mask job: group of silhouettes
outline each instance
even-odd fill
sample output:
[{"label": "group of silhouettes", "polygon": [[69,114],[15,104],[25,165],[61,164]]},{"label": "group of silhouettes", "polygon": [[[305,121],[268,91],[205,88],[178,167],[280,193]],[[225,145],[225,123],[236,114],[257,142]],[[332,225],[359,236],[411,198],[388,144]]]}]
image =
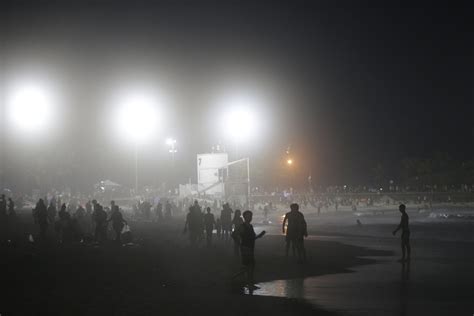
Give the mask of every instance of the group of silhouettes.
[{"label": "group of silhouettes", "polygon": [[[194,246],[199,245],[205,238],[207,246],[211,246],[213,239],[213,231],[216,230],[216,237],[219,239],[224,239],[225,241],[229,241],[231,237],[235,240],[236,236],[232,234],[233,231],[237,231],[238,228],[243,222],[240,209],[233,212],[228,203],[225,203],[221,211],[220,217],[215,218],[213,213],[211,213],[211,208],[207,206],[206,212],[202,212],[202,208],[196,199],[193,205],[189,207],[189,211],[186,217],[184,232],[185,233],[189,232],[189,237],[191,245]],[[234,213],[234,217],[232,219],[232,213]]]},{"label": "group of silhouettes", "polygon": [[[109,208],[105,208],[95,200],[89,201],[85,204],[85,210],[80,204],[72,215],[69,208],[65,203],[61,204],[53,198],[47,207],[44,199],[39,199],[33,210],[34,221],[39,227],[39,240],[46,240],[48,230],[53,227],[58,239],[62,243],[78,241],[83,241],[87,234],[92,235],[95,242],[102,243],[107,240],[108,224],[110,223],[115,236],[114,240],[121,244],[125,226],[128,225],[122,214],[118,205],[112,200]],[[190,245],[196,247],[205,243],[207,247],[211,247],[213,243],[213,230],[217,231],[215,237],[226,242],[233,241],[234,255],[240,257],[243,268],[236,276],[245,272],[249,286],[253,286],[253,275],[255,264],[254,250],[255,246],[255,241],[265,235],[265,230],[257,235],[252,225],[253,213],[249,210],[242,212],[236,208],[234,212],[228,203],[223,204],[219,217],[215,218],[209,206],[204,213],[197,200],[189,208],[185,223],[184,232],[189,234]],[[285,214],[282,225],[282,231],[285,235],[286,249],[286,254],[288,258],[291,247],[293,255],[301,263],[306,262],[306,251],[304,245],[304,238],[308,236],[307,225],[304,216],[300,211],[298,203],[294,203],[290,205],[290,212]],[[402,256],[401,261],[408,261],[411,255],[409,221],[405,205],[401,204],[398,209],[402,213],[400,224],[393,232],[394,236],[400,229],[402,231],[401,240]],[[0,219],[2,223],[12,222],[15,217],[15,204],[11,198],[7,199],[1,194],[0,199]],[[171,217],[170,211],[166,211],[167,217]],[[60,209],[57,213],[57,205],[60,205]],[[159,212],[163,208],[158,205]],[[132,237],[128,234],[128,238]]]},{"label": "group of silhouettes", "polygon": [[[157,221],[168,220],[172,218],[173,212],[176,212],[177,207],[175,203],[169,200],[167,200],[163,205],[160,199],[156,204],[154,208],[154,219]],[[145,220],[152,220],[152,211],[153,205],[148,201],[138,201],[133,207],[133,213],[135,217]]]},{"label": "group of silhouettes", "polygon": [[[257,235],[251,223],[254,214],[248,209],[242,213],[238,209],[233,211],[227,202],[224,204],[220,213],[220,217],[216,219],[211,212],[211,208],[207,207],[204,213],[197,200],[189,209],[184,228],[184,233],[188,233],[191,246],[196,247],[205,240],[207,246],[210,247],[213,242],[213,231],[216,230],[216,237],[221,240],[228,241],[233,240],[233,247],[235,256],[240,256],[243,269],[235,277],[243,273],[247,275],[248,284],[253,287],[253,275],[255,264],[254,247],[255,249],[255,241],[265,235],[265,230]],[[288,257],[290,248],[293,248],[293,256],[297,257],[299,263],[306,261],[306,253],[304,245],[304,238],[308,236],[307,229],[307,225],[304,216],[299,210],[299,204],[293,203],[290,207],[291,211],[287,213],[284,218],[282,227],[283,233],[286,233],[286,256]]]},{"label": "group of silhouettes", "polygon": [[61,204],[59,212],[57,211],[56,200],[52,199],[47,207],[44,199],[39,199],[36,205],[33,209],[33,215],[34,221],[39,227],[39,236],[40,240],[46,240],[48,231],[52,228],[56,234],[58,239],[62,243],[75,242],[79,241],[83,242],[88,235],[93,235],[93,241],[100,243],[105,242],[107,239],[108,226],[109,222],[115,235],[114,240],[120,243],[123,229],[127,223],[122,214],[118,205],[112,200],[108,213],[102,205],[95,200],[86,202],[85,208],[79,205],[73,214],[69,212],[68,207],[65,203]]}]

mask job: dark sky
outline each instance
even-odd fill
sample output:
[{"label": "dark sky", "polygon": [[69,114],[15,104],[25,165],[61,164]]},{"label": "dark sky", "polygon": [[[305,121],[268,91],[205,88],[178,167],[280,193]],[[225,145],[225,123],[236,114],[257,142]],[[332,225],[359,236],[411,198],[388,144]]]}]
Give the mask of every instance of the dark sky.
[{"label": "dark sky", "polygon": [[[417,5],[412,2],[388,5],[380,1],[274,1],[270,2],[244,1],[81,1],[76,3],[61,1],[15,1],[2,5],[5,61],[11,70],[27,61],[51,66],[65,78],[64,83],[71,95],[86,102],[71,102],[71,113],[90,124],[89,116],[100,116],[99,105],[91,101],[100,93],[105,74],[113,77],[114,70],[125,64],[142,74],[160,67],[175,84],[175,89],[183,99],[173,116],[176,134],[182,139],[184,162],[191,165],[183,174],[194,169],[194,153],[207,149],[214,140],[206,136],[196,139],[205,124],[206,109],[198,102],[190,106],[189,100],[201,97],[209,86],[219,82],[220,76],[231,74],[269,84],[277,93],[279,101],[274,107],[272,135],[264,140],[264,156],[273,161],[282,154],[289,143],[298,157],[302,174],[311,171],[324,183],[367,181],[370,170],[378,161],[392,167],[404,157],[428,156],[436,152],[447,152],[457,159],[473,159],[473,74],[472,9],[467,5],[438,7]],[[91,146],[108,146],[98,136],[91,145],[91,137],[81,137],[85,132],[71,121],[68,133],[74,141],[73,147],[80,151]],[[86,133],[96,133],[97,128],[87,128]]]}]

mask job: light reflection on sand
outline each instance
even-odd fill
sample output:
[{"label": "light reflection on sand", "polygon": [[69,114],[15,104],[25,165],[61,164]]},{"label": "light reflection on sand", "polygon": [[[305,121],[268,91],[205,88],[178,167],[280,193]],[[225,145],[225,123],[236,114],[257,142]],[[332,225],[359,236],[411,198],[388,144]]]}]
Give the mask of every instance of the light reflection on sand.
[{"label": "light reflection on sand", "polygon": [[457,263],[454,269],[452,263],[444,263],[428,258],[420,258],[404,264],[397,261],[395,257],[379,257],[379,263],[355,267],[352,273],[341,273],[303,279],[281,280],[257,284],[261,288],[254,291],[252,295],[272,296],[303,299],[321,308],[349,315],[446,315],[463,314],[474,308],[474,303],[471,299],[474,294],[474,272],[470,267],[469,261]]}]

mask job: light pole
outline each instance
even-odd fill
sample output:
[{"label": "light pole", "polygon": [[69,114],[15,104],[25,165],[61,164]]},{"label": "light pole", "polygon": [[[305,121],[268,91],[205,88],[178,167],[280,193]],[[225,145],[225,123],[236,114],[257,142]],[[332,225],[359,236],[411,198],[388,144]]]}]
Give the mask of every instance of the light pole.
[{"label": "light pole", "polygon": [[250,183],[250,158],[242,158],[239,147],[242,143],[255,140],[258,127],[256,109],[260,104],[259,100],[247,94],[234,94],[223,100],[223,105],[226,109],[221,122],[223,125],[221,126],[222,130],[227,131],[227,138],[233,143],[234,147],[235,161],[228,164],[230,165],[236,163],[246,163],[247,172],[245,182],[247,184],[246,197],[248,207],[250,207],[251,184]]},{"label": "light pole", "polygon": [[166,141],[166,145],[167,145],[170,147],[168,151],[171,155],[172,159],[172,166],[174,169],[174,165],[175,155],[177,153],[176,144],[176,139],[172,138],[168,138]]},{"label": "light pole", "polygon": [[155,133],[158,123],[157,101],[154,94],[146,91],[131,91],[120,96],[117,101],[117,123],[115,126],[118,133],[126,140],[133,144],[135,151],[134,163],[135,167],[135,194],[138,194],[139,186],[139,174],[138,170],[139,164],[139,147],[149,141]]},{"label": "light pole", "polygon": [[[6,92],[5,107],[0,115],[3,121],[1,135],[0,151],[3,151],[7,143],[7,134],[19,139],[23,138],[27,142],[35,140],[39,137],[43,137],[45,133],[54,128],[56,124],[51,124],[57,112],[55,108],[56,100],[49,89],[40,81],[36,82],[31,80],[27,80],[8,87]],[[1,177],[0,184],[3,189],[3,184],[5,175],[3,174],[7,168],[4,161],[7,155],[2,153],[5,157],[1,157],[2,165],[0,168]],[[42,178],[38,186],[42,187]]]},{"label": "light pole", "polygon": [[45,131],[49,124],[52,120],[54,115],[53,104],[53,98],[48,89],[40,85],[32,83],[26,83],[13,88],[8,94],[7,99],[6,115],[10,124],[14,126],[16,130],[29,136],[29,137],[34,136]]},{"label": "light pole", "polygon": [[292,157],[288,157],[286,161],[286,163],[289,169],[290,179],[290,184],[294,191],[295,181],[295,168],[294,164],[295,162]]},{"label": "light pole", "polygon": [[135,193],[137,196],[138,192],[138,143],[136,143],[135,146]]}]

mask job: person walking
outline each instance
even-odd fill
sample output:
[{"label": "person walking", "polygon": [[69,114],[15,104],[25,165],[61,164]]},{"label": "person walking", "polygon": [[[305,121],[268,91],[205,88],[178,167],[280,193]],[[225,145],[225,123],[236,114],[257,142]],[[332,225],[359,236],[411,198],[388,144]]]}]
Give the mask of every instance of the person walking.
[{"label": "person walking", "polygon": [[112,223],[112,227],[115,233],[115,241],[120,244],[121,242],[121,234],[124,227],[127,223],[124,219],[118,205],[114,205],[111,215],[110,220],[109,218],[108,222],[111,221]]},{"label": "person walking", "polygon": [[225,241],[228,241],[228,239],[232,229],[232,214],[233,212],[228,203],[224,203],[222,211],[221,209],[221,216],[220,216],[222,228],[223,237]]},{"label": "person walking", "polygon": [[244,222],[241,216],[241,212],[240,210],[236,210],[234,214],[234,217],[232,221],[233,229],[232,233],[231,235],[234,242],[234,255],[239,257],[240,253],[240,244],[241,242],[239,233],[239,229],[240,227],[243,223]]},{"label": "person walking", "polygon": [[204,223],[206,234],[206,242],[209,248],[212,244],[212,238],[213,230],[216,225],[215,219],[213,214],[211,212],[211,208],[207,206],[206,212],[207,212],[204,216]]},{"label": "person walking", "polygon": [[43,200],[44,199],[39,199],[38,203],[36,204],[35,211],[35,217],[39,225],[40,231],[40,239],[44,241],[46,239],[46,235],[49,221],[48,218],[47,208]]}]

